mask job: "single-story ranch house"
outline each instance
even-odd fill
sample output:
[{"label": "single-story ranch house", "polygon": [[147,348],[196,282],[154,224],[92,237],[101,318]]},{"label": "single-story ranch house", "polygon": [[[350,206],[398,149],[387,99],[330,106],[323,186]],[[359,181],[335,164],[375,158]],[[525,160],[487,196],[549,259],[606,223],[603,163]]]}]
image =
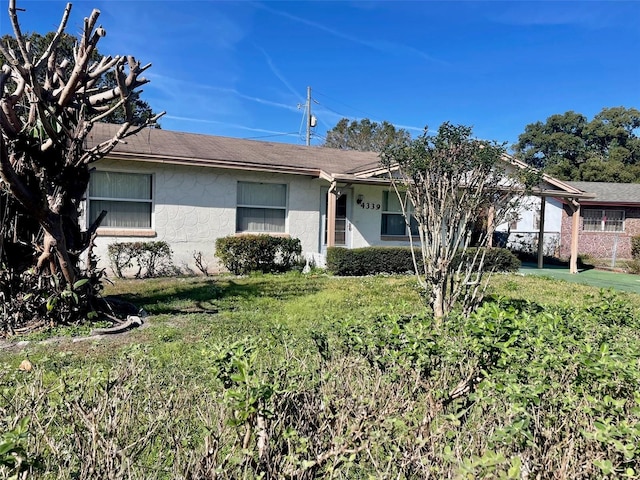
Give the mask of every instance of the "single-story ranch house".
[{"label": "single-story ranch house", "polygon": [[[601,182],[579,182],[572,181],[564,183],[585,194],[580,200],[577,233],[578,253],[601,259],[610,259],[614,265],[616,259],[631,259],[631,238],[640,235],[640,184],[625,184]],[[574,206],[564,198],[547,198],[545,203],[539,198],[532,198],[528,206],[508,225],[502,225],[498,229],[508,233],[507,245],[510,249],[528,252],[536,252],[540,228],[544,224],[544,234],[543,249],[545,255],[567,258],[571,256],[571,244]],[[546,206],[543,220],[540,210]]]},{"label": "single-story ranch house", "polygon": [[[584,198],[581,202],[581,221],[578,245],[579,254],[586,254],[596,258],[617,259],[631,259],[631,238],[640,235],[640,184],[626,184],[602,182],[573,182],[566,182],[574,187],[590,194],[590,198]],[[571,235],[571,224],[570,209],[564,208],[562,218],[562,234],[560,256],[568,257],[569,251],[566,245]]]},{"label": "single-story ranch house", "polygon": [[[180,267],[194,267],[194,252],[202,252],[204,260],[216,269],[214,253],[215,240],[220,237],[253,233],[288,236],[300,239],[305,258],[323,266],[327,246],[342,246],[349,248],[372,246],[407,246],[409,239],[397,200],[376,153],[350,151],[246,140],[155,129],[145,129],[118,146],[107,156],[94,164],[85,210],[85,223],[90,224],[103,209],[109,212],[98,231],[95,250],[103,266],[107,266],[107,245],[117,242],[164,240],[172,247],[175,264]],[[546,176],[536,194],[541,198],[561,198],[575,210],[584,193],[577,188]],[[88,139],[90,146],[112,137],[118,126],[96,123]],[[561,238],[561,246],[571,253],[574,265],[577,258],[577,234],[567,240]],[[508,156],[504,159],[516,168],[523,165]]]}]

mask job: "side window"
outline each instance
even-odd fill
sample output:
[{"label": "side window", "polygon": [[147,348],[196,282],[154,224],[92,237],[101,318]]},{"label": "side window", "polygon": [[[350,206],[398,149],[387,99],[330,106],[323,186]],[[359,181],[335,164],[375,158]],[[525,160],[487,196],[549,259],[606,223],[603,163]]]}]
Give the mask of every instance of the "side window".
[{"label": "side window", "polygon": [[600,231],[607,232],[624,232],[624,210],[618,210],[586,209],[583,212],[583,230],[596,232]]},{"label": "side window", "polygon": [[259,183],[249,182],[237,182],[236,232],[250,232],[281,233],[285,232],[287,188],[286,184]]},{"label": "side window", "polygon": [[152,174],[146,174],[100,171],[92,171],[89,186],[89,224],[93,223],[103,209],[108,212],[100,227],[125,228],[151,228],[152,200]]},{"label": "side window", "polygon": [[[381,235],[398,236],[408,236],[406,223],[402,212],[402,208],[396,192],[384,191],[383,194],[381,231]],[[418,227],[415,219],[412,215],[411,220],[411,235],[418,235]]]}]

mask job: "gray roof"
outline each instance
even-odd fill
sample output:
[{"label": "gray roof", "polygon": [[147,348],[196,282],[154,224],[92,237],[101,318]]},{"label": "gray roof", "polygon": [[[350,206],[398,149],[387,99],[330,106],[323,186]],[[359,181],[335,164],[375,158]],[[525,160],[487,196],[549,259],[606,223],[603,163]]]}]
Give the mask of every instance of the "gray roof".
[{"label": "gray roof", "polygon": [[[119,144],[108,157],[134,157],[139,160],[193,164],[230,167],[234,165],[260,169],[271,167],[282,169],[288,169],[302,173],[306,171],[321,171],[331,174],[353,174],[380,166],[380,159],[377,153],[371,152],[347,151],[328,148],[295,145],[180,132],[158,129],[146,128],[137,134],[126,139],[126,143]],[[93,126],[88,138],[88,145],[91,146],[113,137],[120,126],[110,124],[98,123]]]},{"label": "gray roof", "polygon": [[589,198],[581,203],[594,203],[631,204],[640,203],[640,184],[634,183],[595,182],[587,182],[569,181],[568,184],[594,196],[594,198]]},{"label": "gray roof", "polygon": [[[331,181],[378,184],[389,184],[385,172],[381,167],[379,154],[372,152],[347,151],[330,148],[315,147],[179,132],[160,129],[146,128],[116,146],[107,157],[117,159],[124,159],[142,162],[165,163],[235,169],[288,173],[315,176]],[[90,147],[113,138],[121,126],[112,124],[96,123],[87,138],[87,146]],[[581,192],[566,183],[545,175],[543,185],[544,190],[562,196],[580,197]],[[529,168],[525,164],[508,155],[504,155],[503,159],[517,168]]]}]

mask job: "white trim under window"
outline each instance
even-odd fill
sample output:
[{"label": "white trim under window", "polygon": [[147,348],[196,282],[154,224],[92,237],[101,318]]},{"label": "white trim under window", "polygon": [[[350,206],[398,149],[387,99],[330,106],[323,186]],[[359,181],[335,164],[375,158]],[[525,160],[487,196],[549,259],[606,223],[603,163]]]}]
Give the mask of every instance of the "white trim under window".
[{"label": "white trim under window", "polygon": [[[409,235],[405,219],[402,213],[402,207],[396,193],[391,191],[383,191],[382,205],[381,230],[381,236],[394,236],[405,237]],[[412,215],[411,220],[411,235],[415,236],[418,235],[418,223]],[[406,206],[411,213],[412,209],[410,204]]]},{"label": "white trim under window", "polygon": [[248,182],[239,181],[237,185],[236,232],[241,233],[247,232],[266,233],[284,233],[286,229],[287,205],[287,184]]},{"label": "white trim under window", "polygon": [[624,232],[624,228],[625,214],[624,210],[592,209],[583,209],[583,231],[600,232]]},{"label": "white trim under window", "polygon": [[101,224],[101,228],[134,229],[152,229],[153,198],[152,191],[152,174],[103,171],[96,171],[91,172],[88,199],[89,226],[90,226],[104,209],[108,212]]}]

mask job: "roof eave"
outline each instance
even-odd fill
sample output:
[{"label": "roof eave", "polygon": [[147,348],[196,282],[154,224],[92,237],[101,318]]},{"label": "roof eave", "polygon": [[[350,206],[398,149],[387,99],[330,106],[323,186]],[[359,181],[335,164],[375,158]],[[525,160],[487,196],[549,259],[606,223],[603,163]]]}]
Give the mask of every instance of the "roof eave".
[{"label": "roof eave", "polygon": [[112,152],[105,158],[110,159],[130,160],[131,161],[162,164],[167,164],[215,168],[265,172],[282,173],[320,177],[320,169],[300,167],[295,167],[284,165],[271,165],[223,160],[216,160],[192,158],[172,157],[168,157],[149,154],[118,152]]}]

